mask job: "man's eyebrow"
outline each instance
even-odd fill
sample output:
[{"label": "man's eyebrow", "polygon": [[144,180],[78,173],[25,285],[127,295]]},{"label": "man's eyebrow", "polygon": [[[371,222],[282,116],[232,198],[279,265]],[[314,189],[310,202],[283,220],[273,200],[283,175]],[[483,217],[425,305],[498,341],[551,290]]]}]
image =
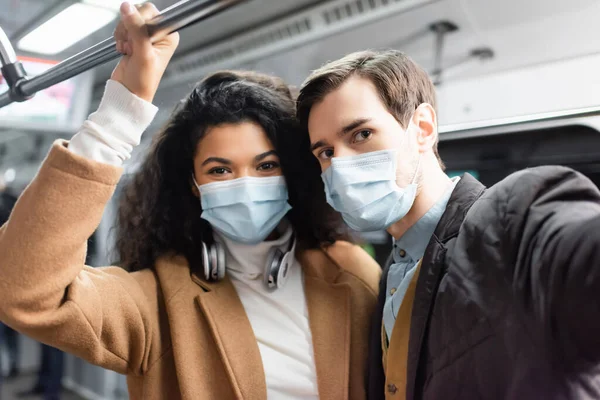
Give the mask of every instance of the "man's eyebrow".
[{"label": "man's eyebrow", "polygon": [[[368,122],[372,120],[369,118],[359,118],[349,123],[342,128],[338,134],[338,136],[343,136]],[[311,152],[313,152],[319,148],[327,145],[325,141],[320,140],[311,145]]]},{"label": "man's eyebrow", "polygon": [[371,121],[371,119],[369,118],[359,118],[349,123],[342,128],[338,134],[339,136],[343,136],[351,132],[359,127],[364,124]]}]

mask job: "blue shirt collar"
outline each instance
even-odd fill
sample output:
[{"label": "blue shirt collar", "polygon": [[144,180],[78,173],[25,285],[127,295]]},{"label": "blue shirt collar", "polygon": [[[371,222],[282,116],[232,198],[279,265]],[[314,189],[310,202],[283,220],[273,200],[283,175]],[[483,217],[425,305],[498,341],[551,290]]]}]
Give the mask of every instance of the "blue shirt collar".
[{"label": "blue shirt collar", "polygon": [[452,178],[452,184],[435,204],[428,210],[426,214],[417,221],[413,226],[408,229],[404,235],[394,242],[393,257],[394,263],[400,263],[415,262],[422,258],[429,242],[446,208],[448,202],[455,187],[458,182],[459,178]]}]

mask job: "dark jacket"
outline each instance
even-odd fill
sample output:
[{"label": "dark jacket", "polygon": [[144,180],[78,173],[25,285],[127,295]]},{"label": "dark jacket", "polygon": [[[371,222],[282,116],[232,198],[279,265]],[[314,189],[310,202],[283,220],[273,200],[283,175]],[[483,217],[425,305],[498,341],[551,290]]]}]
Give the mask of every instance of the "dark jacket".
[{"label": "dark jacket", "polygon": [[[560,167],[539,167],[515,173],[487,190],[471,176],[465,174],[458,184],[426,250],[417,284],[410,330],[407,381],[407,399],[600,399],[600,192],[591,181],[571,169]],[[378,308],[374,317],[370,346],[370,371],[368,382],[370,399],[383,399],[386,391],[381,358],[381,325],[388,266],[382,278]]]}]

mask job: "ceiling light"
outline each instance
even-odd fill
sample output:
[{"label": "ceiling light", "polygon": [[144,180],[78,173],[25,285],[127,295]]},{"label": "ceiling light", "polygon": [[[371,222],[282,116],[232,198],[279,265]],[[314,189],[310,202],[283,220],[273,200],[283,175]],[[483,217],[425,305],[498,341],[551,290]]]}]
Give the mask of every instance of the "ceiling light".
[{"label": "ceiling light", "polygon": [[16,172],[15,169],[12,168],[8,168],[4,174],[4,179],[6,183],[11,183],[15,180],[16,176]]},{"label": "ceiling light", "polygon": [[35,53],[44,54],[57,54],[68,48],[77,42],[103,27],[115,19],[117,15],[115,11],[109,9],[81,3],[77,3],[70,6],[22,38],[18,43],[19,49]]}]

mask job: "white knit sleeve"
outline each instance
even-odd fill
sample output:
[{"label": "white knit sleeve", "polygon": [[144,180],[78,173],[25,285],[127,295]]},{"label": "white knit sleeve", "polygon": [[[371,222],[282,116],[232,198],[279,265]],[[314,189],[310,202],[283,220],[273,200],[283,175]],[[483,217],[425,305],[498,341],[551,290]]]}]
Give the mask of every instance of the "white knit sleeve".
[{"label": "white knit sleeve", "polygon": [[91,114],[83,124],[81,128],[72,138],[69,144],[69,150],[78,155],[100,162],[117,166],[121,166],[125,160],[129,159],[134,146],[139,144],[143,133],[152,121],[158,110],[154,105],[136,96],[121,84],[110,79],[106,85],[104,94],[97,111]]}]

